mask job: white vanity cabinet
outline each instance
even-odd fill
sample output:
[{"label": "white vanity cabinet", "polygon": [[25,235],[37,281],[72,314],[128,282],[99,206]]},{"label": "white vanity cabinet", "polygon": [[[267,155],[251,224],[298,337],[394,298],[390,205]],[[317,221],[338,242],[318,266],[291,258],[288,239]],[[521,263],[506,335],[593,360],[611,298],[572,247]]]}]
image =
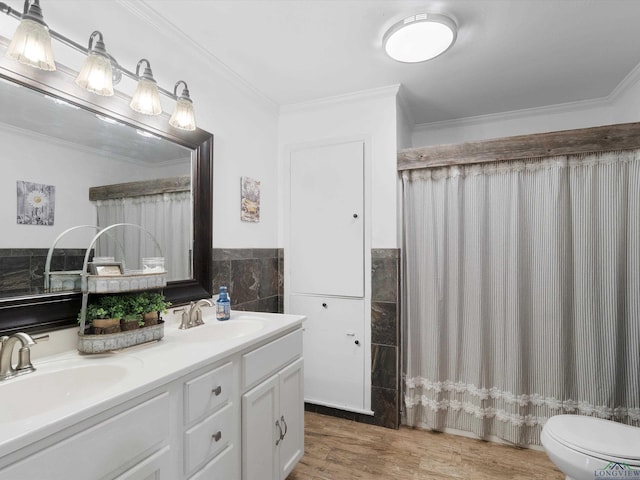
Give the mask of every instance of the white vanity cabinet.
[{"label": "white vanity cabinet", "polygon": [[304,410],[302,340],[302,331],[298,330],[259,348],[243,356],[243,387],[246,391],[242,396],[242,480],[284,480],[302,456],[304,452]]}]

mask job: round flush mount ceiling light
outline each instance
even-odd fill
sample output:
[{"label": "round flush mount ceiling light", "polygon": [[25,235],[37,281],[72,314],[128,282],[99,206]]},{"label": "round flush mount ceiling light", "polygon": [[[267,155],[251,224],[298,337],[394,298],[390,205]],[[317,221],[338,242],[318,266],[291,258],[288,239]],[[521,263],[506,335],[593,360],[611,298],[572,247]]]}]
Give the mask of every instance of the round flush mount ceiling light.
[{"label": "round flush mount ceiling light", "polygon": [[454,21],[445,15],[423,13],[408,17],[393,25],[384,35],[383,42],[386,53],[392,58],[398,61],[408,63],[416,63],[432,59],[442,54],[452,46],[457,36],[457,27]]}]

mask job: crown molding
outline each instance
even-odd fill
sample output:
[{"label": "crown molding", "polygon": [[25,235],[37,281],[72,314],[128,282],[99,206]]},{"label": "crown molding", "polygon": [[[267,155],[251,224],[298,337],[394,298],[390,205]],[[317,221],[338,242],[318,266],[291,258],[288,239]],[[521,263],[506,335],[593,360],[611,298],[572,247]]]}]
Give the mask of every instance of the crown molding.
[{"label": "crown molding", "polygon": [[613,90],[606,98],[612,103],[616,101],[632,87],[640,81],[640,63],[633,68]]},{"label": "crown molding", "polygon": [[505,112],[495,113],[427,123],[415,124],[413,131],[416,132],[430,130],[443,129],[455,127],[469,127],[481,125],[491,122],[497,122],[516,121],[531,117],[564,114],[572,113],[578,111],[601,108],[609,108],[611,104],[608,97],[601,97],[599,98],[540,107],[536,107]]},{"label": "crown molding", "polygon": [[127,0],[114,0],[117,4],[155,29],[159,34],[168,38],[171,42],[184,45],[185,49],[197,52],[208,65],[217,73],[224,77],[242,93],[257,101],[259,105],[270,113],[278,114],[278,104],[237,73],[187,33],[157,11],[148,0],[141,0],[134,2]]},{"label": "crown molding", "polygon": [[283,105],[280,108],[280,113],[287,113],[299,111],[310,110],[332,106],[341,105],[346,103],[383,98],[397,97],[401,84],[395,84],[389,86],[379,87],[350,93],[337,95],[299,103]]}]

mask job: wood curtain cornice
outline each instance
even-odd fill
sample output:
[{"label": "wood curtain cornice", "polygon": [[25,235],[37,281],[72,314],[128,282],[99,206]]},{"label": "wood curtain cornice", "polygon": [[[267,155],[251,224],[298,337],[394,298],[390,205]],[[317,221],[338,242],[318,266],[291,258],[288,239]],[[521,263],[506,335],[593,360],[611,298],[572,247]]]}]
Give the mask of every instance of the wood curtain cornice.
[{"label": "wood curtain cornice", "polygon": [[620,150],[640,149],[640,123],[627,123],[588,128],[508,137],[458,144],[419,147],[401,150],[397,157],[397,171],[427,168],[514,160],[561,155],[570,155]]},{"label": "wood curtain cornice", "polygon": [[89,200],[92,201],[133,197],[145,195],[153,195],[167,193],[187,192],[191,190],[191,175],[182,176],[140,181],[109,185],[94,187],[89,187]]}]

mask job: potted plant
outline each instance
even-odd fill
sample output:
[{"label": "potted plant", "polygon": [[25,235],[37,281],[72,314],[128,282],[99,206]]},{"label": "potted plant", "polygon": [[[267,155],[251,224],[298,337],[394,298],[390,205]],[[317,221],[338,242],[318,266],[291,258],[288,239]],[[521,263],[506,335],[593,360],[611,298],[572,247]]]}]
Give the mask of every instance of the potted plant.
[{"label": "potted plant", "polygon": [[145,327],[146,326],[150,326],[158,323],[160,313],[166,313],[168,308],[172,304],[166,300],[163,294],[155,292],[144,292],[137,296],[136,302],[137,302],[141,311]]},{"label": "potted plant", "polygon": [[107,334],[120,332],[120,317],[112,317],[110,311],[99,304],[91,304],[87,306],[86,319],[89,324],[93,327],[93,334]]},{"label": "potted plant", "polygon": [[142,325],[144,325],[144,322],[142,322],[140,314],[136,313],[126,313],[123,317],[121,321],[121,331],[127,331],[137,329]]}]

